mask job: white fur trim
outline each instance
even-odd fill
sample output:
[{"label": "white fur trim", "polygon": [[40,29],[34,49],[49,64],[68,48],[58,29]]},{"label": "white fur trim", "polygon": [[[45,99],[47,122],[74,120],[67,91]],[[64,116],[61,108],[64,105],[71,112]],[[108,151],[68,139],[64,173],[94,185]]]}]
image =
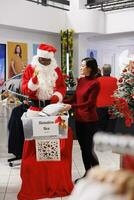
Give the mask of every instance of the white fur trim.
[{"label": "white fur trim", "polygon": [[37,49],[37,53],[38,57],[48,58],[52,59],[54,57],[54,53],[52,52],[47,51],[43,50]]},{"label": "white fur trim", "polygon": [[58,102],[62,102],[63,98],[62,94],[60,92],[56,92],[52,95],[54,95],[58,96],[59,100]]},{"label": "white fur trim", "polygon": [[33,91],[36,91],[39,87],[39,85],[35,84],[32,82],[32,78],[31,78],[28,83],[28,88]]}]

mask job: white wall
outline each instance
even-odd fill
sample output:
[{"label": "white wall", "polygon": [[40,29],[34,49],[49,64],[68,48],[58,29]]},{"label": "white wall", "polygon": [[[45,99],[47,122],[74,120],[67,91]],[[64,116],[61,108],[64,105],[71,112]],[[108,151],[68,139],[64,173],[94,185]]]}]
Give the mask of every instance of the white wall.
[{"label": "white wall", "polygon": [[134,31],[134,23],[131,22],[134,17],[134,9],[119,10],[117,11],[103,13],[102,11],[86,9],[85,6],[86,0],[70,0],[70,11],[66,11],[50,7],[41,6],[31,2],[24,0],[0,0],[0,25],[4,25],[17,27],[30,29],[33,30],[46,31],[48,32],[59,33],[61,29],[71,28],[75,30],[76,33],[87,33],[85,32],[94,33],[112,33],[127,32]]},{"label": "white wall", "polygon": [[76,78],[78,73],[78,69],[80,68],[78,68],[79,64],[78,62],[79,54],[79,50],[78,52],[79,48],[79,35],[78,34],[74,34],[73,45],[73,51],[74,49],[73,54],[74,54],[73,59],[73,67],[74,77]]},{"label": "white wall", "polygon": [[106,33],[112,33],[129,32],[134,31],[134,25],[133,21],[134,17],[134,7],[133,9],[121,10],[106,13]]},{"label": "white wall", "polygon": [[47,7],[35,4],[36,3],[29,2],[25,0],[0,0],[0,24],[5,25],[24,28],[35,30],[44,31],[50,32],[59,33],[61,29],[64,29],[66,25],[65,23],[66,21],[66,12],[61,10],[50,7]]},{"label": "white wall", "polygon": [[84,32],[91,32],[104,33],[104,22],[105,20],[104,13],[100,11],[93,11],[85,9],[78,9],[80,8],[85,4],[84,0],[82,0],[83,4],[78,0],[71,0],[70,3],[70,11],[66,11],[44,6],[38,5],[34,3],[26,1],[27,0],[1,0],[0,9],[0,25],[4,25],[17,27],[30,29],[33,30],[46,31],[48,32],[59,33],[61,29],[71,28],[75,30],[75,32],[79,33]]},{"label": "white wall", "polygon": [[79,37],[79,51],[78,49],[79,58],[78,62],[80,66],[81,59],[87,56],[87,49],[93,49],[97,50],[97,61],[100,68],[105,64],[111,64],[112,66],[112,75],[114,75],[117,77],[119,77],[121,68],[119,61],[119,57],[124,50],[128,50],[128,54],[133,54],[134,52],[134,34],[132,33],[124,33],[126,34],[106,35],[101,36],[95,35],[97,36],[91,36],[87,34],[80,34]]},{"label": "white wall", "polygon": [[[28,63],[30,63],[33,55],[32,54],[33,51],[32,46],[34,44],[39,44],[43,42],[45,42],[54,45],[57,49],[57,51],[55,55],[57,60],[58,65],[60,65],[60,59],[61,55],[60,46],[60,36],[57,34],[40,33],[36,32],[25,31],[20,29],[16,30],[13,30],[5,28],[0,28],[0,43],[8,44],[7,43],[7,41],[22,42],[27,43],[28,45]],[[7,61],[7,65],[8,67],[8,63]]]},{"label": "white wall", "polygon": [[[134,17],[134,9],[110,12],[105,13],[101,11],[95,10],[88,10],[83,7],[87,0],[70,0],[70,11],[68,12],[48,7],[41,6],[24,0],[0,0],[0,42],[6,43],[8,39],[8,41],[17,41],[24,42],[28,43],[28,62],[30,62],[32,57],[32,44],[35,43],[45,42],[54,44],[59,50],[56,55],[59,66],[60,64],[60,38],[59,33],[61,29],[71,28],[75,30],[74,45],[74,70],[76,77],[79,72],[78,67],[81,59],[86,56],[86,52],[87,48],[94,48],[98,50],[98,63],[101,67],[105,62],[114,63],[112,74],[116,74],[117,60],[118,43],[120,45],[124,44],[124,38],[119,43],[119,39],[116,45],[114,35],[109,40],[109,33],[123,32],[129,32],[134,31],[134,23],[131,22]],[[47,34],[51,32],[58,33],[57,35],[51,34]],[[130,38],[126,35],[126,40]],[[13,27],[17,27],[17,28],[13,30]],[[133,44],[133,41],[129,42]]]},{"label": "white wall", "polygon": [[79,8],[81,9],[85,9],[85,5],[87,4],[87,0],[79,0]]},{"label": "white wall", "polygon": [[101,11],[96,11],[84,9],[80,9],[80,10],[71,11],[67,12],[67,27],[72,29],[77,33],[85,33],[89,32],[94,33],[104,33],[105,29],[105,16],[103,12]]},{"label": "white wall", "polygon": [[94,33],[104,33],[105,31],[105,13],[101,11],[95,10],[88,10],[85,8],[86,0],[70,0],[70,11],[68,12],[66,12],[67,17],[66,22],[66,27],[70,29],[72,29],[77,33],[85,33],[89,32]]}]

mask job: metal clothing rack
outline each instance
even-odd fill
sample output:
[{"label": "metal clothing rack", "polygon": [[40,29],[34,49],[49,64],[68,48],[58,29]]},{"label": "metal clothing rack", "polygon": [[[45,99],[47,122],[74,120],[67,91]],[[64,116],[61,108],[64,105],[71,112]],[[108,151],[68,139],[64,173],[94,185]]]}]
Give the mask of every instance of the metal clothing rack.
[{"label": "metal clothing rack", "polygon": [[6,80],[3,84],[1,88],[1,89],[5,88],[3,87],[7,85],[6,84],[11,80],[15,80],[14,79],[21,76],[23,74],[21,73],[19,74],[18,74]]},{"label": "metal clothing rack", "polygon": [[13,94],[24,98],[25,99],[29,99],[29,97],[25,95],[23,95],[19,93],[12,91],[8,89],[7,90],[7,91]]},{"label": "metal clothing rack", "polygon": [[[7,88],[7,83],[12,80],[15,80],[15,78],[20,77],[22,75],[22,73],[18,74],[7,80],[3,83],[3,85],[2,85],[1,90],[4,88],[6,91],[8,91],[8,92],[13,94],[17,96],[23,97],[24,99],[28,99],[29,97],[20,93],[11,90],[11,89]],[[14,85],[14,83],[13,84]],[[4,87],[5,87],[5,88]]]},{"label": "metal clothing rack", "polygon": [[[20,93],[15,92],[7,88],[7,83],[10,81],[15,79],[16,78],[21,76],[22,74],[23,73],[19,74],[18,74],[9,79],[4,82],[1,88],[1,92],[4,88],[5,91],[9,91],[7,92],[14,94],[12,95],[23,97],[25,99],[29,99],[28,96],[24,95]],[[11,158],[7,160],[9,162],[9,166],[12,167],[13,167],[13,163],[11,162],[22,159],[19,157],[13,157],[15,158]],[[14,86],[14,83],[13,84]]]}]

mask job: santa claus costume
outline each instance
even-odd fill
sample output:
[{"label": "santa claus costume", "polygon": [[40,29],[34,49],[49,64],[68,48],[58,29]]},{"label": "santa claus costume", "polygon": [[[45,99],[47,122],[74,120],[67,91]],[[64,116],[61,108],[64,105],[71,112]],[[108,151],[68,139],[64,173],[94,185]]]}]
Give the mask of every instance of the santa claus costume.
[{"label": "santa claus costume", "polygon": [[[35,140],[26,140],[24,143],[22,159],[21,168],[21,174],[22,184],[21,189],[18,195],[18,200],[32,200],[44,198],[61,197],[66,196],[70,194],[73,188],[72,178],[71,174],[72,156],[72,132],[69,127],[68,134],[68,138],[60,140],[61,161],[37,161],[36,159]],[[66,92],[66,88],[63,76],[61,71],[59,67],[57,67],[56,61],[54,57],[56,50],[53,46],[45,44],[40,44],[37,50],[37,55],[33,57],[32,63],[26,67],[22,79],[22,92],[26,95],[28,95],[31,102],[31,105],[27,113],[27,116],[37,116],[39,111],[43,109],[42,108],[50,103],[54,103],[61,102]],[[46,58],[47,65],[43,65],[39,60],[41,58]]]}]

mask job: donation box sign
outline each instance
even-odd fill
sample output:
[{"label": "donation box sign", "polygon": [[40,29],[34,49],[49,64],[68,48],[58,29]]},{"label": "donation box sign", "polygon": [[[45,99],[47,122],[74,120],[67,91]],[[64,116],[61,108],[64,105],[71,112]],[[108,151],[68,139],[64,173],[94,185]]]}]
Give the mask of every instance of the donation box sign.
[{"label": "donation box sign", "polygon": [[32,119],[33,129],[33,137],[48,137],[46,138],[51,137],[49,138],[53,137],[53,138],[58,136],[59,134],[59,128],[58,124],[55,123],[55,120],[56,116],[52,116],[50,117],[38,118],[34,119],[34,118]]}]

